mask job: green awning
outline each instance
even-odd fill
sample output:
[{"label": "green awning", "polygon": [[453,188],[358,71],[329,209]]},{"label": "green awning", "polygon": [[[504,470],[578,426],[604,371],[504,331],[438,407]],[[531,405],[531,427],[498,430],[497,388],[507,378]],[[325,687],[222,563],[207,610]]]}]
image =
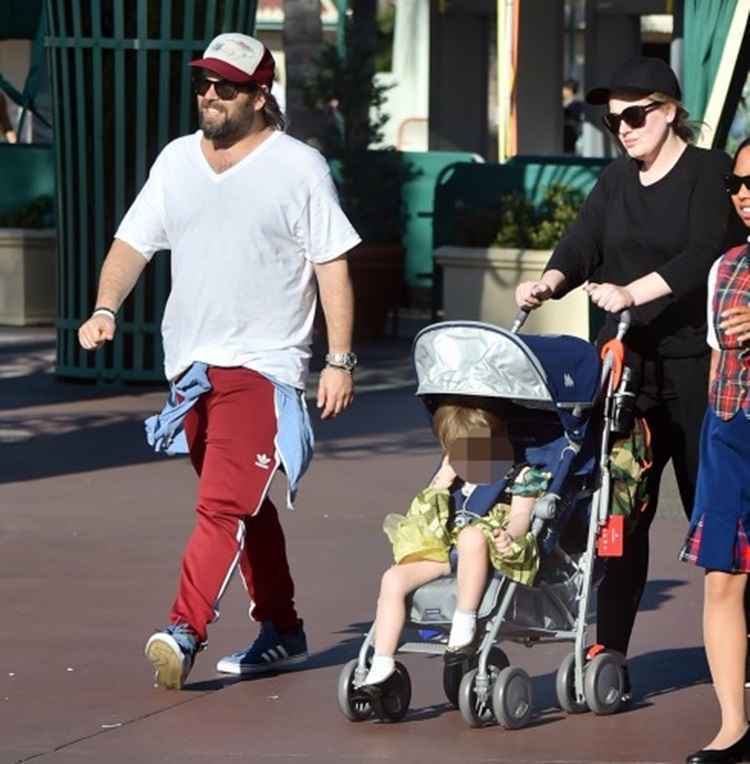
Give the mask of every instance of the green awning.
[{"label": "green awning", "polygon": [[683,91],[683,102],[692,120],[701,121],[704,117],[713,84],[720,65],[723,49],[738,0],[684,0]]}]

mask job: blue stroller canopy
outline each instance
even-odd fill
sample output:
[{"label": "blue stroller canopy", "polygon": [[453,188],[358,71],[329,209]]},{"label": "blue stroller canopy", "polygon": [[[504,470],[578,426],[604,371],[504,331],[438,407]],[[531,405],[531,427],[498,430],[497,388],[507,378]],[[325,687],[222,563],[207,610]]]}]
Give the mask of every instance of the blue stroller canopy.
[{"label": "blue stroller canopy", "polygon": [[538,408],[556,411],[567,434],[578,443],[583,439],[590,414],[598,394],[601,367],[598,352],[594,346],[578,337],[516,334],[487,323],[454,321],[434,324],[423,329],[415,338],[413,354],[418,383],[416,396],[447,395],[465,395],[502,398],[528,408]]}]

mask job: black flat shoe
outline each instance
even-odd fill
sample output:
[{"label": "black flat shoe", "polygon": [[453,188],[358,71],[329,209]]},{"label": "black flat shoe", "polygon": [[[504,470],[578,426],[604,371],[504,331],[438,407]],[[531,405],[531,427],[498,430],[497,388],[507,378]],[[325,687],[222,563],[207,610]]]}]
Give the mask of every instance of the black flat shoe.
[{"label": "black flat shoe", "polygon": [[464,664],[469,665],[476,654],[476,648],[471,644],[454,650],[446,650],[443,656],[445,666],[451,667]]},{"label": "black flat shoe", "polygon": [[452,648],[448,647],[443,655],[445,666],[453,666],[470,662],[477,653],[483,638],[484,630],[477,629],[471,642],[456,648]]},{"label": "black flat shoe", "polygon": [[396,679],[396,671],[395,671],[379,683],[364,684],[354,687],[354,693],[372,702],[380,700],[385,692],[387,692]]},{"label": "black flat shoe", "polygon": [[686,764],[733,764],[750,760],[750,725],[741,737],[732,745],[723,749],[702,749],[689,755],[686,759]]}]

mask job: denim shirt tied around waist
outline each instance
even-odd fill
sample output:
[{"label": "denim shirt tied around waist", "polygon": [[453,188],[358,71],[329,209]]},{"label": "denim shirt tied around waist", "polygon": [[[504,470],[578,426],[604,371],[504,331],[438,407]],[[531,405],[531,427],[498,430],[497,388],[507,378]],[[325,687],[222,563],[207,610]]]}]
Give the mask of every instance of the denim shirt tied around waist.
[{"label": "denim shirt tied around waist", "polygon": [[[293,502],[296,496],[299,484],[311,461],[314,447],[314,437],[303,392],[265,375],[274,386],[275,392],[274,401],[277,420],[277,433],[273,441],[287,480],[287,508],[294,509]],[[187,454],[189,450],[184,428],[184,419],[201,396],[211,391],[212,386],[208,378],[208,364],[195,361],[178,380],[170,383],[170,390],[165,404],[160,413],[145,420],[146,440],[157,451],[170,455]]]}]

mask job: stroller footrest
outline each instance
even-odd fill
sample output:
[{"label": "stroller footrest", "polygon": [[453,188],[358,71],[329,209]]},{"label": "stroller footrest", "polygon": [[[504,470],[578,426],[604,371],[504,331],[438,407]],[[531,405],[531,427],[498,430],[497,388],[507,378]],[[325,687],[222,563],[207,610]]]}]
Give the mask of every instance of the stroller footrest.
[{"label": "stroller footrest", "polygon": [[419,642],[406,642],[399,647],[397,652],[402,653],[416,653],[425,654],[442,655],[446,649],[446,645],[437,643]]}]

